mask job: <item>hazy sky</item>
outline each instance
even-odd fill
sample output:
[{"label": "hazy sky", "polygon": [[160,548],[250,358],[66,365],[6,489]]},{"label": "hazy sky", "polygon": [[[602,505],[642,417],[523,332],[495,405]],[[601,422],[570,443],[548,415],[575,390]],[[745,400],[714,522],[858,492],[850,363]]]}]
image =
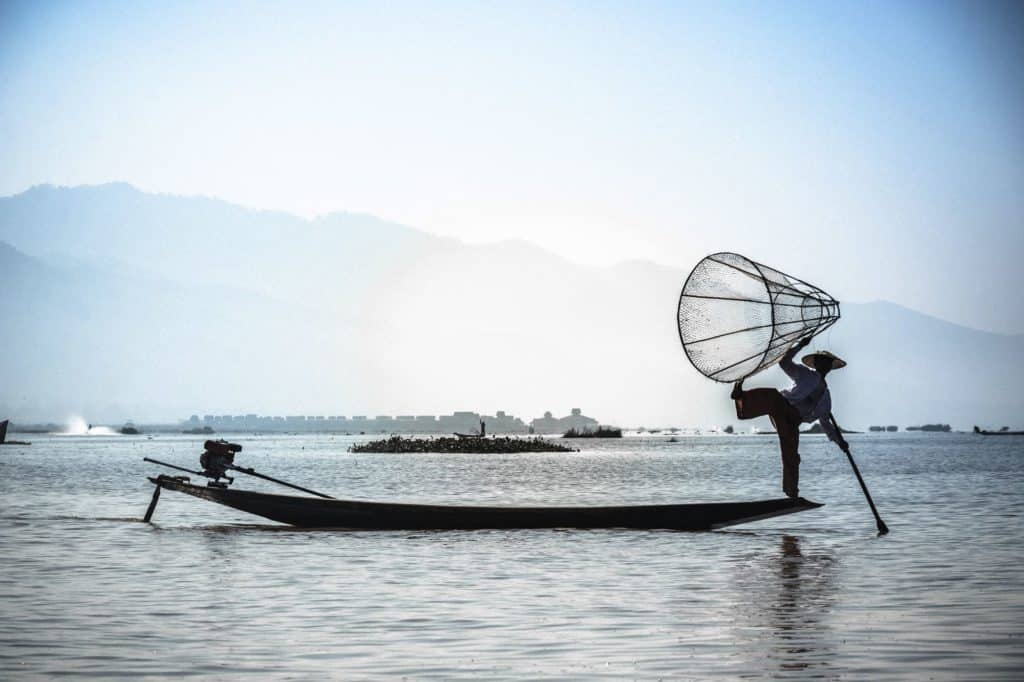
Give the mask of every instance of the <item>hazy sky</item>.
[{"label": "hazy sky", "polygon": [[473,242],[523,237],[579,261],[602,264],[628,258],[647,258],[685,268],[710,251],[737,250],[821,284],[840,299],[888,299],[958,322],[1000,331],[1024,332],[1024,274],[1024,37],[1020,5],[977,2],[709,3],[179,3],[1,2],[0,12],[0,195],[13,194],[37,183],[90,184],[122,179],[150,191],[218,196],[245,205],[313,215],[336,210],[361,211]]}]

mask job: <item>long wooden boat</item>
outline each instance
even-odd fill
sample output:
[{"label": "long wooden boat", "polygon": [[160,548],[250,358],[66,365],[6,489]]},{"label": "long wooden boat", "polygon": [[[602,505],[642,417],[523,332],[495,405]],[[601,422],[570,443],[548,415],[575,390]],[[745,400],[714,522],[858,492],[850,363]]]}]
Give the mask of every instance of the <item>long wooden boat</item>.
[{"label": "long wooden boat", "polygon": [[1024,431],[1011,431],[1005,428],[998,431],[993,431],[983,430],[975,426],[974,429],[975,434],[987,436],[1019,436],[1024,435]]},{"label": "long wooden boat", "polygon": [[160,488],[180,492],[282,523],[300,527],[394,530],[570,528],[590,529],[603,528],[710,530],[817,508],[823,505],[801,498],[787,498],[745,502],[664,505],[595,507],[500,507],[403,504],[316,498],[282,495],[191,484],[185,478],[162,475],[148,479]]}]

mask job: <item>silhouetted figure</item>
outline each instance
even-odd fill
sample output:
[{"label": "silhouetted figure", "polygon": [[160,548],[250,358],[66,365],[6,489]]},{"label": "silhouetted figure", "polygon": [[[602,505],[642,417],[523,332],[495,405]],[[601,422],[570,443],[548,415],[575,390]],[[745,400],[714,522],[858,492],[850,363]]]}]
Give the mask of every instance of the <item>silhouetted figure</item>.
[{"label": "silhouetted figure", "polygon": [[804,356],[801,360],[803,367],[792,362],[796,353],[810,342],[809,336],[794,344],[780,361],[779,366],[794,382],[792,387],[783,391],[767,388],[743,391],[742,380],[735,383],[731,396],[735,402],[738,419],[745,420],[768,415],[778,434],[783,465],[783,489],[786,495],[793,498],[798,497],[798,489],[800,457],[798,451],[800,423],[817,420],[829,438],[845,451],[849,446],[834,425],[831,416],[831,399],[825,376],[833,369],[844,367],[847,363],[826,351],[818,351]]},{"label": "silhouetted figure", "polygon": [[485,423],[483,419],[481,419],[480,422],[480,437],[485,437],[486,433],[485,432]]}]

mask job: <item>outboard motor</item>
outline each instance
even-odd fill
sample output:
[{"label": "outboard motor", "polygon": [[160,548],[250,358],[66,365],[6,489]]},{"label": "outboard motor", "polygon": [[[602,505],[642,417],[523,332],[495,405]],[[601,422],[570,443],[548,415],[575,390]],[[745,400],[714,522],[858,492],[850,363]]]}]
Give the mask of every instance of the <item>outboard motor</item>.
[{"label": "outboard motor", "polygon": [[233,467],[235,453],[240,452],[243,447],[239,444],[231,443],[224,440],[207,440],[204,444],[204,451],[200,457],[200,463],[204,474],[214,479],[209,485],[226,488],[226,484],[218,482],[221,477],[225,478],[230,483],[233,479],[226,475],[226,470]]}]

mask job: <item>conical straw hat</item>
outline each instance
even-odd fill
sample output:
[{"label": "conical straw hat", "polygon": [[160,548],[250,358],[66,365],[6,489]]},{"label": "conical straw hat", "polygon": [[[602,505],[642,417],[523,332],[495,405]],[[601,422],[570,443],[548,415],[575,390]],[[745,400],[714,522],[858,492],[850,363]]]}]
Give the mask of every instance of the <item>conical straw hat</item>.
[{"label": "conical straw hat", "polygon": [[813,369],[815,368],[813,358],[817,356],[821,356],[831,358],[833,361],[833,369],[839,369],[846,366],[846,362],[828,351],[815,351],[815,352],[805,355],[801,360],[803,364]]}]

